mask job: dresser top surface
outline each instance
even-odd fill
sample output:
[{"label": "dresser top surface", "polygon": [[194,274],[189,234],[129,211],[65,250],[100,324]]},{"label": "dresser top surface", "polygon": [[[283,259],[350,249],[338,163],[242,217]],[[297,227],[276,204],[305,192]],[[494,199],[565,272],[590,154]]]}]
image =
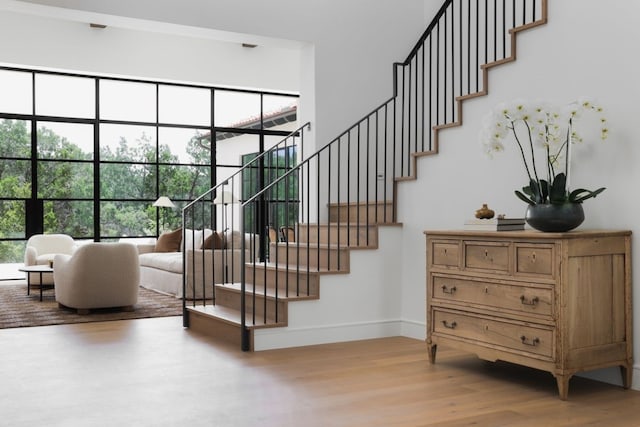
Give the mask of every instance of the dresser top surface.
[{"label": "dresser top surface", "polygon": [[485,237],[489,238],[548,239],[552,240],[559,239],[592,238],[598,237],[629,236],[633,233],[629,230],[610,230],[606,229],[580,230],[575,230],[568,232],[561,233],[555,232],[542,232],[534,230],[504,231],[500,231],[468,230],[460,229],[458,230],[427,230],[423,233],[430,237],[452,236]]}]

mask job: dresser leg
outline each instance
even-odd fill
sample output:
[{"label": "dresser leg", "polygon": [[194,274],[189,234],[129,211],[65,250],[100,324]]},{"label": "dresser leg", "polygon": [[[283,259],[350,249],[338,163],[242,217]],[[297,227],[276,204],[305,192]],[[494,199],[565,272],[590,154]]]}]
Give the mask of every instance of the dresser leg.
[{"label": "dresser leg", "polygon": [[428,355],[430,363],[433,364],[435,363],[436,357],[437,345],[435,344],[427,344],[428,351]]},{"label": "dresser leg", "polygon": [[632,376],[633,370],[629,367],[632,365],[626,366],[628,365],[621,365],[620,368],[623,384],[624,389],[629,389],[631,386],[632,380]]},{"label": "dresser leg", "polygon": [[568,396],[569,381],[571,376],[569,375],[556,375],[557,385],[560,399],[563,400],[567,400]]}]

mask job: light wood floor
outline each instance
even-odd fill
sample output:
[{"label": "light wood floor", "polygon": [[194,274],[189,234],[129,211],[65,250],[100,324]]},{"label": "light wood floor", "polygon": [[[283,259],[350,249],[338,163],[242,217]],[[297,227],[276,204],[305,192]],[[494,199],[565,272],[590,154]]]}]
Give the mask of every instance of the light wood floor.
[{"label": "light wood floor", "polygon": [[309,426],[586,426],[640,426],[640,393],[578,377],[571,379],[569,401],[557,399],[555,380],[550,374],[506,364],[482,362],[470,354],[439,348],[437,365],[428,364],[424,343],[406,338],[394,338],[254,353],[243,353],[182,328],[180,317],[0,330],[0,426]]}]

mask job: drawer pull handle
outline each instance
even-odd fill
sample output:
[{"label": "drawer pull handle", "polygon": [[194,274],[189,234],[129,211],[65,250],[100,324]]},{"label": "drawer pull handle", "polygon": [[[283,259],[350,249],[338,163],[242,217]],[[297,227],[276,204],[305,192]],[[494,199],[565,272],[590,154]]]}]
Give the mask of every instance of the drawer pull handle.
[{"label": "drawer pull handle", "polygon": [[442,288],[443,293],[448,294],[449,294],[453,295],[456,291],[457,290],[455,286],[451,287],[450,289],[445,285],[443,285]]},{"label": "drawer pull handle", "polygon": [[526,336],[524,336],[524,335],[520,337],[523,345],[533,346],[534,347],[540,344],[540,339],[536,337],[529,341]]},{"label": "drawer pull handle", "polygon": [[523,294],[520,298],[522,304],[524,305],[535,306],[538,304],[539,300],[539,298],[537,297],[532,298],[531,300],[527,300],[525,296]]},{"label": "drawer pull handle", "polygon": [[445,320],[443,320],[442,323],[444,327],[450,329],[454,329],[457,327],[457,323],[454,321],[450,324]]}]

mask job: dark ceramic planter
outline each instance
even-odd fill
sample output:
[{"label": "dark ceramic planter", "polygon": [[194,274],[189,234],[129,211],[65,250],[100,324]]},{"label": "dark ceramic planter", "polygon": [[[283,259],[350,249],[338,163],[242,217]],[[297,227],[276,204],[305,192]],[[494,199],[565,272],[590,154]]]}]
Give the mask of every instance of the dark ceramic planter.
[{"label": "dark ceramic planter", "polygon": [[567,203],[562,205],[544,204],[529,205],[526,212],[525,217],[526,222],[534,229],[545,232],[565,232],[573,229],[579,226],[584,220],[584,211],[581,203]]}]

